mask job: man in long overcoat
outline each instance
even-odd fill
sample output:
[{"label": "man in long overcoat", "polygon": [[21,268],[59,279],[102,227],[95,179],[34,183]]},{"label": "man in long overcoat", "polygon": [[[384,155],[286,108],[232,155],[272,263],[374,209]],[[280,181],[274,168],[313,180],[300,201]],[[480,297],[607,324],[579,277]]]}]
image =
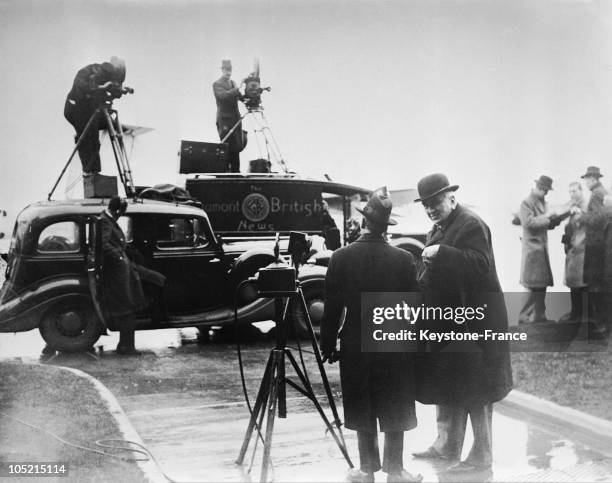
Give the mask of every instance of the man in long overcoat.
[{"label": "man in long overcoat", "polygon": [[103,262],[103,279],[104,297],[108,314],[115,319],[120,331],[120,338],[117,348],[117,354],[138,355],[134,345],[135,314],[147,306],[147,301],[142,288],[141,279],[126,252],[127,246],[125,235],[117,223],[120,216],[125,213],[127,202],[118,197],[113,197],[110,201],[108,207],[100,216],[100,224]]},{"label": "man in long overcoat", "polygon": [[[478,308],[487,307],[483,319],[468,322],[463,320],[432,321],[437,332],[464,331],[481,333],[486,329],[501,332],[507,331],[507,313],[496,271],[490,230],[479,216],[456,202],[454,192],[459,186],[450,184],[444,174],[431,174],[418,182],[420,199],[429,217],[435,224],[427,238],[419,280],[426,307]],[[490,467],[492,462],[492,403],[503,399],[513,386],[508,343],[487,341],[476,345],[467,351],[461,352],[448,343],[428,343],[427,352],[421,355],[417,367],[417,400],[426,404],[437,404],[438,437],[431,447],[420,453],[415,453],[414,457],[450,460],[460,459],[468,415],[471,421],[475,441],[467,459],[448,468],[454,471],[471,471]]]},{"label": "man in long overcoat", "polygon": [[551,221],[554,217],[554,213],[549,212],[545,197],[552,188],[552,178],[543,175],[535,182],[535,186],[530,194],[521,204],[519,217],[522,227],[522,252],[520,282],[529,291],[525,299],[519,317],[519,323],[543,321],[547,320],[545,302],[546,288],[553,285],[553,280],[549,257],[548,244],[548,230],[552,228]]},{"label": "man in long overcoat", "polygon": [[584,266],[584,280],[587,285],[589,305],[589,316],[597,325],[596,331],[604,334],[609,324],[609,295],[610,287],[606,275],[606,255],[610,249],[606,242],[606,228],[609,222],[609,215],[603,202],[608,192],[599,181],[602,176],[599,167],[590,166],[582,177],[591,191],[591,195],[584,220],[586,228]]},{"label": "man in long overcoat", "polygon": [[565,284],[570,288],[571,294],[571,312],[565,318],[572,320],[582,320],[583,314],[583,296],[586,289],[586,285],[584,281],[584,264],[586,233],[585,220],[584,214],[587,212],[588,203],[584,197],[582,187],[579,182],[573,182],[569,184],[570,204],[570,216],[564,230],[563,241],[566,255],[565,272]]},{"label": "man in long overcoat", "polygon": [[403,432],[416,427],[413,375],[413,353],[370,353],[361,351],[361,295],[365,292],[413,292],[418,290],[414,260],[411,254],[388,244],[383,236],[388,224],[395,224],[390,217],[392,204],[388,197],[374,194],[362,211],[367,230],[352,244],[335,251],[331,258],[326,277],[325,313],[321,329],[321,348],[324,359],[333,362],[338,358],[336,345],[343,309],[346,308],[346,317],[340,333],[340,369],[345,426],[357,432],[361,469],[349,471],[348,481],[374,481],[374,472],[381,470],[377,434],[377,421],[386,436],[382,469],[388,473],[388,481],[421,481],[421,475],[412,475],[403,469]]},{"label": "man in long overcoat", "polygon": [[[221,141],[233,127],[240,121],[241,117],[238,106],[238,102],[241,97],[240,91],[237,85],[231,78],[232,70],[232,66],[230,60],[222,60],[222,76],[212,84],[217,107],[216,122],[217,129]],[[228,172],[240,172],[240,158],[239,154],[243,149],[243,134],[241,124],[239,124],[226,141],[228,145]]]}]

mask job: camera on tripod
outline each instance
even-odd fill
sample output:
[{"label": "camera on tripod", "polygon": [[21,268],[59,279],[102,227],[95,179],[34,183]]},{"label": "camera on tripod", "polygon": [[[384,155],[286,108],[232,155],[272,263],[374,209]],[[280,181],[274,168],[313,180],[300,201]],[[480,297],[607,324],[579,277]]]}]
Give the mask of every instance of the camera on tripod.
[{"label": "camera on tripod", "polygon": [[105,104],[110,106],[114,100],[121,97],[125,94],[134,94],[134,89],[127,86],[123,86],[123,84],[111,81],[109,81],[97,87],[101,93],[99,101],[99,104]]},{"label": "camera on tripod", "polygon": [[293,267],[280,261],[279,256],[279,238],[278,233],[275,247],[276,261],[264,268],[259,270],[258,275],[258,292],[260,296],[267,297],[271,297],[296,294],[298,290],[297,285],[297,279],[299,266],[310,247],[306,233],[296,232],[290,232],[288,251],[291,257]]},{"label": "camera on tripod", "polygon": [[271,87],[261,87],[261,83],[259,75],[256,73],[252,73],[244,80],[245,86],[245,92],[241,99],[242,101],[249,110],[258,109],[261,105],[261,95],[263,91],[271,91]]}]

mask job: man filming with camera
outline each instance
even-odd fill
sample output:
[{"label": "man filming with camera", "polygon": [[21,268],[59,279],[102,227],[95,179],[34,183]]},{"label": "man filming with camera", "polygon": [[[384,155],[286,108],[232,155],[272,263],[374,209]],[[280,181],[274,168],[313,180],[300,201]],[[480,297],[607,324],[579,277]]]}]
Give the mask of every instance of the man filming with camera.
[{"label": "man filming with camera", "polygon": [[244,147],[240,112],[238,106],[238,102],[242,97],[239,88],[231,78],[232,72],[232,65],[230,60],[222,60],[222,76],[212,84],[217,107],[216,123],[219,136],[222,141],[233,128],[233,131],[225,141],[228,145],[228,172],[240,172],[240,153]]},{"label": "man filming with camera", "polygon": [[101,172],[100,151],[99,130],[107,128],[105,118],[99,112],[89,129],[85,132],[88,123],[98,108],[115,98],[119,98],[125,91],[122,85],[126,74],[126,68],[124,60],[114,56],[107,62],[90,64],[79,70],[74,80],[72,88],[67,96],[64,111],[64,116],[76,130],[75,142],[79,142],[79,138],[83,135],[78,146],[78,152],[81,160],[83,172],[85,176]]}]

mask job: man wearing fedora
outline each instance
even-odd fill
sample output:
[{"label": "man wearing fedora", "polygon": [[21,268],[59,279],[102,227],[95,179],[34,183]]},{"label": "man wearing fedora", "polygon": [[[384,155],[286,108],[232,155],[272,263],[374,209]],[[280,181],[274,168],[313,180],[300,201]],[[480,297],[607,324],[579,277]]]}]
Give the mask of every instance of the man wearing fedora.
[{"label": "man wearing fedora", "polygon": [[[222,60],[222,76],[212,84],[217,107],[216,122],[217,129],[221,141],[233,127],[240,121],[241,117],[238,106],[238,102],[241,97],[240,89],[231,78],[232,72],[232,65],[230,60]],[[228,148],[228,172],[240,172],[240,153],[244,148],[242,127],[241,122],[234,130],[227,140]]]},{"label": "man wearing fedora", "polygon": [[608,193],[600,181],[602,175],[599,167],[589,166],[585,174],[581,176],[590,190],[591,194],[586,213],[583,217],[586,227],[583,281],[587,284],[589,307],[589,318],[595,322],[597,335],[604,335],[609,328],[609,305],[607,293],[610,289],[605,270],[606,253],[610,250],[606,242],[606,226],[609,220],[609,216],[604,203],[605,198]]},{"label": "man wearing fedora", "polygon": [[[426,352],[420,355],[416,365],[417,400],[425,404],[436,404],[438,436],[434,443],[424,451],[412,454],[417,458],[440,459],[453,464],[446,469],[451,472],[467,472],[488,470],[492,463],[492,404],[504,398],[513,386],[508,344],[488,341],[467,346],[444,342],[427,342]],[[497,332],[507,332],[507,315],[502,291],[498,279],[489,228],[477,214],[457,203],[455,193],[459,185],[451,185],[444,174],[436,173],[422,178],[418,184],[419,200],[434,225],[427,237],[426,245],[422,253],[423,263],[418,277],[425,305],[429,307],[462,307],[466,308],[487,307],[482,320],[427,320],[426,325],[437,332],[464,331],[483,333],[487,328]],[[466,460],[460,462],[468,416],[469,415],[475,440]]]},{"label": "man wearing fedora", "polygon": [[[381,469],[388,474],[387,481],[420,482],[423,476],[410,474],[403,467],[403,444],[404,432],[416,426],[413,371],[413,353],[370,353],[361,351],[361,297],[363,292],[418,292],[415,263],[411,254],[388,244],[383,237],[388,225],[396,224],[390,217],[392,204],[385,188],[380,193],[375,192],[361,212],[365,220],[365,229],[355,242],[335,251],[330,260],[326,276],[325,311],[321,329],[321,350],[323,359],[332,363],[339,359],[345,427],[357,431],[360,468],[348,470],[347,481],[374,482],[374,473]],[[385,435],[384,455],[382,465],[379,456],[377,424]],[[336,347],[343,311],[346,307],[346,315],[340,334],[340,352]]]},{"label": "man wearing fedora", "polygon": [[553,278],[550,263],[548,247],[548,230],[553,228],[560,222],[555,213],[550,212],[545,197],[552,188],[552,179],[548,176],[542,174],[535,182],[535,186],[528,197],[522,201],[519,216],[523,231],[521,240],[522,248],[520,283],[528,290],[519,317],[519,323],[536,322],[542,322],[547,320],[545,302],[546,288],[553,285]]}]

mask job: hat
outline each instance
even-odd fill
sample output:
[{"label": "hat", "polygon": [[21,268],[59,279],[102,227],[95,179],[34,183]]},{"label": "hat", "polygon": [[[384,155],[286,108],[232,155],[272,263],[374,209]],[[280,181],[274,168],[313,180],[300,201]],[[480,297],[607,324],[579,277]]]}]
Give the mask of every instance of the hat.
[{"label": "hat", "polygon": [[592,177],[599,178],[603,176],[600,171],[600,168],[595,166],[589,166],[586,173],[585,174],[581,176],[581,178]]},{"label": "hat", "polygon": [[419,198],[413,200],[416,202],[421,202],[442,193],[449,191],[455,191],[460,187],[457,185],[450,185],[447,176],[441,173],[435,173],[422,178],[418,183],[417,189],[418,189]]},{"label": "hat", "polygon": [[223,69],[227,68],[228,69],[232,69],[232,67],[231,60],[227,59],[223,59],[221,63],[221,68]]},{"label": "hat", "polygon": [[397,224],[396,220],[390,218],[392,207],[392,202],[386,187],[375,190],[363,209],[356,208],[358,212],[362,214],[364,217],[372,222],[383,225],[395,225]]},{"label": "hat", "polygon": [[114,81],[122,84],[125,79],[126,75],[126,64],[124,60],[116,56],[112,56],[110,59],[110,63],[114,68],[112,75]]},{"label": "hat", "polygon": [[552,185],[553,180],[549,176],[543,175],[541,175],[538,180],[534,180],[538,186],[548,190],[553,190]]}]

